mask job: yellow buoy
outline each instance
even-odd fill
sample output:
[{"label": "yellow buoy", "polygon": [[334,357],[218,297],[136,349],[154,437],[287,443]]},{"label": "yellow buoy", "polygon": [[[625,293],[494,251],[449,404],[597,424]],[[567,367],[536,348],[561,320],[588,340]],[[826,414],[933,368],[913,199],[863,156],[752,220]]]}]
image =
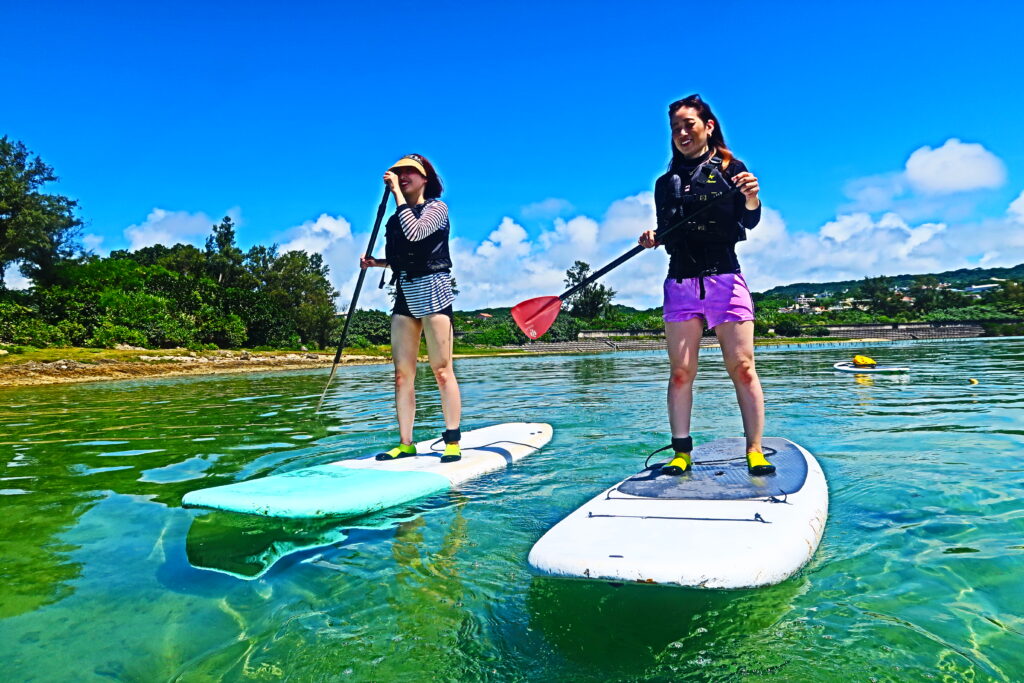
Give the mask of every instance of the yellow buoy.
[{"label": "yellow buoy", "polygon": [[979,384],[978,380],[974,378],[969,378],[968,380],[969,384],[974,385],[975,385]]}]

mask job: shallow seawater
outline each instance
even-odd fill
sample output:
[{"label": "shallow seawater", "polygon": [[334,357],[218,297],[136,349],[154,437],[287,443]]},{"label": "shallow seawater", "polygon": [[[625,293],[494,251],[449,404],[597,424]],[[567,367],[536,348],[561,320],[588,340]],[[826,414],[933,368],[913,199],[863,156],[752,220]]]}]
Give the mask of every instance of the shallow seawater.
[{"label": "shallow seawater", "polygon": [[[423,680],[875,680],[1024,680],[1024,339],[952,341],[823,349],[759,350],[758,363],[767,394],[768,434],[792,438],[816,454],[830,482],[830,516],[821,547],[805,569],[779,586],[747,591],[712,591],[548,579],[531,574],[525,556],[544,531],[605,487],[640,469],[647,454],[668,442],[664,403],[666,361],[661,353],[466,359],[456,363],[466,405],[464,429],[500,421],[547,421],[556,429],[551,445],[508,470],[489,474],[452,493],[430,497],[366,520],[282,522],[180,508],[187,491],[340,459],[390,445],[396,434],[388,366],[343,367],[321,415],[314,412],[326,371],[0,389],[0,661],[5,681]],[[734,394],[716,351],[701,357],[694,431],[697,443],[741,432]],[[912,367],[908,377],[854,376],[833,371],[830,364],[859,352]],[[431,438],[443,428],[436,389],[421,368],[417,439]]]}]

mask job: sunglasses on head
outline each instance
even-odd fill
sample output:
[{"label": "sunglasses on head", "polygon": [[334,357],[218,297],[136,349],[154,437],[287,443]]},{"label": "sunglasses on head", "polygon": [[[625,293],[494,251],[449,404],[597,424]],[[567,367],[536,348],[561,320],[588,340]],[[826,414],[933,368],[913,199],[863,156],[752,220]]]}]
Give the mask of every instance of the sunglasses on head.
[{"label": "sunglasses on head", "polygon": [[699,94],[694,94],[676,101],[669,105],[670,112],[674,112],[679,109],[685,106],[688,107],[694,107],[703,104],[703,102]]}]

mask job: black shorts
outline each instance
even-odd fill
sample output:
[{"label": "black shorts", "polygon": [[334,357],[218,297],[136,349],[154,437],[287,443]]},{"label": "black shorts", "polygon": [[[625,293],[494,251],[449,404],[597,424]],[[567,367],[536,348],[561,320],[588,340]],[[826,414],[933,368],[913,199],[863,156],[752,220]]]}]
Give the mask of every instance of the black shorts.
[{"label": "black shorts", "polygon": [[[414,317],[409,309],[400,285],[396,286],[396,297],[392,315],[400,315],[416,319],[422,319]],[[453,306],[449,305],[443,309],[431,314],[440,314],[445,315],[453,320]]]}]

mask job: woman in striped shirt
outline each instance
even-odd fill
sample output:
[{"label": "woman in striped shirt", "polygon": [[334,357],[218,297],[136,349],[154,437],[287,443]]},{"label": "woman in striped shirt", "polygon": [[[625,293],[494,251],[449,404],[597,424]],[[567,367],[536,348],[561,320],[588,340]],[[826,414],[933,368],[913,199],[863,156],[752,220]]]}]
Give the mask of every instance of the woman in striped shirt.
[{"label": "woman in striped shirt", "polygon": [[391,323],[392,356],[395,368],[395,394],[401,444],[376,456],[379,461],[415,455],[413,428],[416,406],[414,385],[420,336],[425,336],[430,364],[439,387],[446,429],[442,434],[445,447],[440,461],[449,463],[460,459],[460,438],[461,399],[452,361],[454,295],[451,284],[451,261],[448,249],[450,229],[447,205],[439,199],[443,188],[435,170],[426,158],[415,154],[402,157],[383,176],[396,201],[396,210],[386,224],[386,259],[361,257],[360,267],[390,267],[393,272],[392,284],[396,285],[396,297]]}]

